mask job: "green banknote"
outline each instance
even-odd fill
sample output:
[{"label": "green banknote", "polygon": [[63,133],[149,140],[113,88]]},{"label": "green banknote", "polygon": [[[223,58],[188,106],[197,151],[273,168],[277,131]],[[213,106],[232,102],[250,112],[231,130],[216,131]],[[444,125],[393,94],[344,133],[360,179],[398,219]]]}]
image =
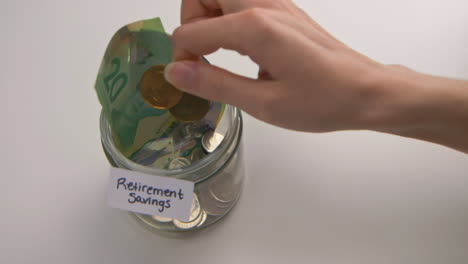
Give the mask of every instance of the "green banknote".
[{"label": "green banknote", "polygon": [[[149,141],[169,137],[173,131],[183,124],[177,120],[166,110],[155,109],[145,103],[140,92],[140,80],[145,71],[154,65],[168,64],[172,57],[172,43],[169,35],[165,33],[162,23],[159,18],[139,21],[122,27],[112,38],[107,48],[98,73],[95,88],[104,113],[112,129],[114,142],[118,149],[125,155],[129,157]],[[220,103],[212,103],[209,111],[204,119],[205,123],[214,128],[222,115],[225,106]]]}]

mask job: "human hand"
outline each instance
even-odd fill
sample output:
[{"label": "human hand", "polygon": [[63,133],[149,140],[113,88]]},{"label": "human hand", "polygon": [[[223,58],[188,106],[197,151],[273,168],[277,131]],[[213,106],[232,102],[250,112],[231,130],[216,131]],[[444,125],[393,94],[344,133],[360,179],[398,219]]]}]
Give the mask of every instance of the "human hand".
[{"label": "human hand", "polygon": [[[180,89],[207,99],[224,102],[237,106],[254,116],[269,123],[294,130],[319,132],[345,129],[357,129],[364,128],[366,124],[365,116],[371,101],[379,95],[373,86],[379,73],[383,66],[352,50],[329,34],[289,0],[270,1],[266,0],[183,0],[182,9],[182,25],[173,34],[175,63],[168,65],[166,78]],[[259,78],[255,80],[240,76],[214,66],[195,61],[197,57],[215,52],[220,48],[231,49],[248,56],[260,66]]]},{"label": "human hand", "polygon": [[[353,50],[333,37],[289,0],[182,0],[182,25],[173,33],[174,51],[174,62],[166,67],[165,77],[179,89],[210,100],[219,101],[237,106],[261,120],[282,127],[301,131],[322,132],[345,130],[367,129],[430,141],[454,148],[468,153],[468,82],[425,75],[400,66],[391,66],[380,64]],[[199,57],[214,52],[221,48],[234,50],[251,58],[260,68],[258,80],[237,75],[215,66],[200,62]]]}]

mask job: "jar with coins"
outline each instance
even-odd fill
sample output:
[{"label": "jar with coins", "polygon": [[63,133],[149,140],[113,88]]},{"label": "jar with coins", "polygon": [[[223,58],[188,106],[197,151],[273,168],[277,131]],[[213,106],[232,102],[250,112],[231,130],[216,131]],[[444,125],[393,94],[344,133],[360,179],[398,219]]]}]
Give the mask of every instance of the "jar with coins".
[{"label": "jar with coins", "polygon": [[[184,128],[182,133],[195,133],[190,135],[185,134],[181,137],[194,138],[201,142],[199,146],[195,147],[188,156],[169,158],[162,156],[162,161],[155,160],[150,164],[145,164],[136,158],[132,160],[123,155],[117,148],[113,140],[112,131],[106,118],[102,114],[100,120],[100,126],[103,148],[110,162],[114,166],[131,170],[141,171],[145,173],[191,181],[195,183],[194,196],[189,222],[149,215],[135,214],[139,219],[153,228],[170,231],[182,231],[198,229],[213,224],[229,212],[239,199],[245,175],[241,141],[242,133],[242,119],[239,110],[231,106],[227,106],[219,127],[225,126],[225,129],[218,130],[211,130],[201,134],[188,129],[189,125]],[[169,163],[165,170],[161,168],[163,163]],[[172,138],[178,138],[182,135],[174,134]],[[170,143],[172,139],[163,139]]]},{"label": "jar with coins", "polygon": [[[166,34],[159,18],[131,23],[121,28],[111,40],[105,53],[98,75],[95,86],[98,98],[103,108],[100,120],[101,141],[105,154],[112,166],[124,170],[114,169],[123,172],[142,172],[143,177],[153,179],[176,179],[190,182],[190,197],[184,205],[184,217],[179,219],[151,210],[151,214],[144,214],[137,210],[133,210],[138,219],[159,230],[180,231],[194,230],[211,225],[227,214],[239,199],[245,175],[241,140],[243,127],[241,112],[235,107],[217,102],[213,102],[179,91],[164,79],[164,67],[171,61],[172,49],[170,37]],[[116,207],[124,210],[133,211],[131,209]]]}]

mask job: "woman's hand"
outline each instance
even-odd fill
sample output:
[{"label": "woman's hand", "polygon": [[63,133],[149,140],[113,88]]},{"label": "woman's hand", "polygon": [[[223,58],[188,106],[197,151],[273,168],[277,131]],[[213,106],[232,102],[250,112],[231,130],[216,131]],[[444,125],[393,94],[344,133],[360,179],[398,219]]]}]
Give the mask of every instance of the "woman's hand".
[{"label": "woman's hand", "polygon": [[[252,115],[266,122],[289,129],[313,132],[359,129],[368,129],[421,139],[442,144],[468,152],[468,82],[447,79],[424,75],[399,66],[389,66],[378,63],[351,49],[328,33],[289,0],[182,0],[182,25],[173,33],[174,51],[174,61],[166,69],[166,78],[179,89],[210,100],[219,101],[237,106]],[[260,68],[258,80],[247,78],[199,61],[198,57],[216,52],[220,48],[234,50],[251,58]]]}]

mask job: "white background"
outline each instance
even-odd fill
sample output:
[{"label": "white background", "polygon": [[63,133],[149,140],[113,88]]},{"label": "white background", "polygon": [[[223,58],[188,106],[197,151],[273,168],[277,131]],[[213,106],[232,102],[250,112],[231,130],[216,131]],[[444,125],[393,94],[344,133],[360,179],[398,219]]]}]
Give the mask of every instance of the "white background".
[{"label": "white background", "polygon": [[[240,203],[228,217],[212,228],[185,237],[165,236],[147,231],[126,213],[106,207],[106,190],[109,166],[101,150],[98,126],[99,106],[93,86],[100,61],[112,34],[122,25],[140,19],[161,16],[170,33],[179,23],[179,0],[127,1],[120,0],[40,1],[2,0],[0,8],[1,42],[0,84],[3,92],[0,107],[2,149],[0,162],[1,174],[0,263],[302,263],[359,263],[468,264],[468,156],[437,145],[371,132],[342,132],[321,135],[298,133],[276,128],[246,116],[244,140],[248,177]],[[383,63],[401,63],[423,72],[458,78],[468,78],[468,2],[464,0],[395,0],[391,1],[373,0],[303,0],[295,1],[328,30],[353,48]],[[255,76],[257,67],[235,53],[222,52],[209,57],[212,62],[247,76]]]}]

